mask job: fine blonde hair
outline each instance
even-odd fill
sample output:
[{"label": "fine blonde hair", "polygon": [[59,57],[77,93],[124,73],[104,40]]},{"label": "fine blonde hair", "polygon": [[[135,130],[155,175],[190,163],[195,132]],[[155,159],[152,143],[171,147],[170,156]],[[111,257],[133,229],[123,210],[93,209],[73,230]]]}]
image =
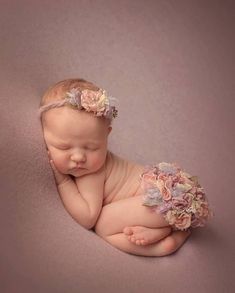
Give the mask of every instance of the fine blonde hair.
[{"label": "fine blonde hair", "polygon": [[42,97],[41,101],[40,106],[43,106],[51,102],[58,100],[63,100],[66,93],[67,92],[73,88],[76,88],[80,90],[89,89],[89,90],[98,91],[100,88],[94,84],[93,83],[81,78],[76,78],[72,79],[68,79],[60,81],[53,85],[48,88]]}]

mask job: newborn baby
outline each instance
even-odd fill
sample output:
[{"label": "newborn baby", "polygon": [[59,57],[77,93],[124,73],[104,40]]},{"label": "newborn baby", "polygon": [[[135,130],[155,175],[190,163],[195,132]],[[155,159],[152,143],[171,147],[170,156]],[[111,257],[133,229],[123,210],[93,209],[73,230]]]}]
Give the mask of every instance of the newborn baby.
[{"label": "newborn baby", "polygon": [[122,159],[108,150],[108,136],[112,129],[111,122],[117,115],[114,98],[107,96],[106,92],[92,83],[82,79],[70,79],[59,82],[48,89],[41,100],[40,115],[44,137],[47,148],[51,166],[53,170],[58,191],[65,208],[78,223],[87,229],[93,229],[101,237],[115,247],[125,252],[137,255],[152,256],[162,256],[170,254],[177,250],[185,241],[190,234],[190,227],[203,226],[210,213],[203,189],[198,184],[196,178],[184,172],[177,166],[173,164],[162,163],[147,169],[143,166]]}]

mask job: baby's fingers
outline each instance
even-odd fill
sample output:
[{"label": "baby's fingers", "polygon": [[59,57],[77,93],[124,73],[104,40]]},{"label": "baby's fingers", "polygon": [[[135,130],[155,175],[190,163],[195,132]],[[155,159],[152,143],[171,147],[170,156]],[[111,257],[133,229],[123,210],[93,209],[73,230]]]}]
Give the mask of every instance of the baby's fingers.
[{"label": "baby's fingers", "polygon": [[56,176],[60,174],[61,174],[56,168],[52,159],[50,155],[49,151],[47,151],[49,159],[49,162],[51,167],[53,171]]},{"label": "baby's fingers", "polygon": [[49,159],[51,159],[50,153],[48,149],[47,152]]},{"label": "baby's fingers", "polygon": [[52,159],[49,159],[49,162],[51,167],[54,172],[54,173],[58,173],[59,174],[58,170],[56,168]]},{"label": "baby's fingers", "polygon": [[69,181],[69,176],[65,174],[60,173],[55,166],[53,161],[51,158],[49,161],[54,174],[55,180],[57,184],[58,185],[59,185],[67,181],[68,179]]}]

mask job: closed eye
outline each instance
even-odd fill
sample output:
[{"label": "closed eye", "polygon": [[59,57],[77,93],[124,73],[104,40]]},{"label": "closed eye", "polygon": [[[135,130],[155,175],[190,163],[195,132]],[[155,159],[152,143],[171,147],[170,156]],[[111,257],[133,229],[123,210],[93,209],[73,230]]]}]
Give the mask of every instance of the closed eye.
[{"label": "closed eye", "polygon": [[54,147],[58,148],[57,149],[63,150],[67,150],[71,147],[64,145],[58,145]]},{"label": "closed eye", "polygon": [[85,146],[84,148],[87,150],[93,151],[98,150],[98,147],[94,146]]}]

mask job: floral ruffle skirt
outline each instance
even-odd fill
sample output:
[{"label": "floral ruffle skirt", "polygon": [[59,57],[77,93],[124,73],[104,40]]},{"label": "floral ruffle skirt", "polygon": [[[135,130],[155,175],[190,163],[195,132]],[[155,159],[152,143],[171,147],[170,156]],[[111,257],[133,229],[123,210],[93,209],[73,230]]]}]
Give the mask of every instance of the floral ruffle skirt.
[{"label": "floral ruffle skirt", "polygon": [[168,163],[162,162],[155,166],[147,167],[144,173],[140,175],[141,181],[141,186],[143,189],[143,205],[150,207],[153,211],[161,213],[169,224],[172,226],[173,230],[186,230],[191,227],[194,228],[204,226],[208,220],[212,216],[212,212],[209,208],[209,205],[203,189],[198,182],[198,176],[193,176],[183,171],[176,163]]}]

